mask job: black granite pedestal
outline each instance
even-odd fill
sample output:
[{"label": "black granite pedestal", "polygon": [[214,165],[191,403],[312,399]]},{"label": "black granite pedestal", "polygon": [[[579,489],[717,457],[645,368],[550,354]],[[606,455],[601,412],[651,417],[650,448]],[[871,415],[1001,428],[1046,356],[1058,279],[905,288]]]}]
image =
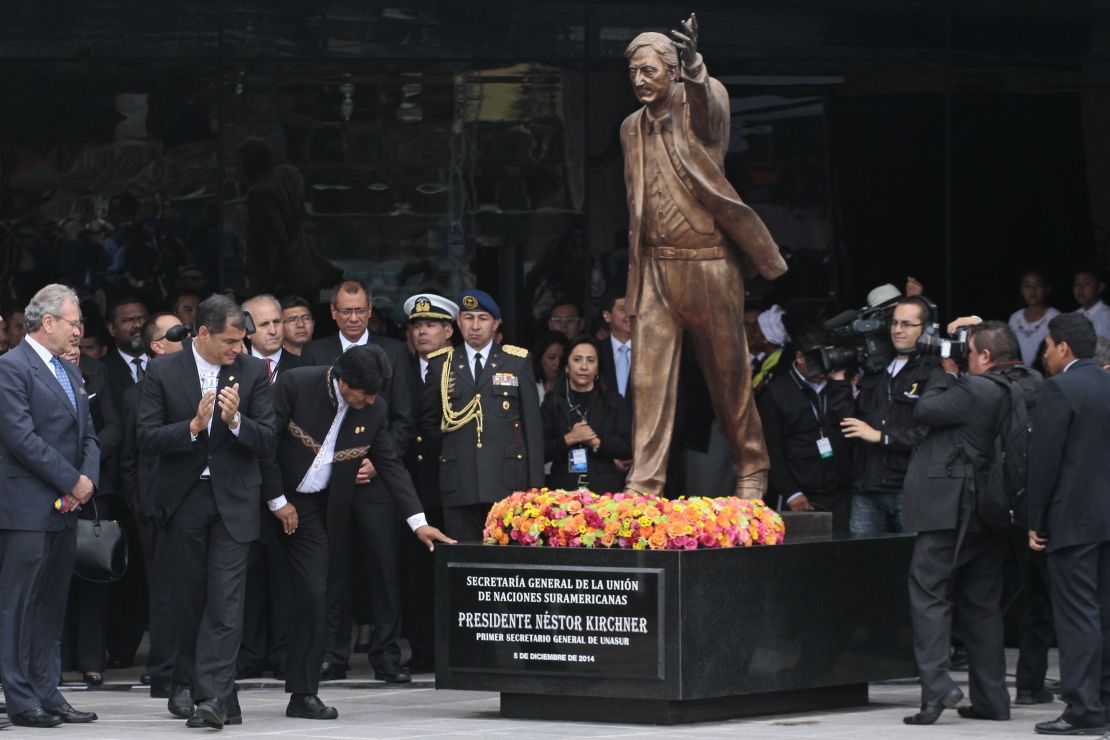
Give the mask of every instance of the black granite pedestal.
[{"label": "black granite pedestal", "polygon": [[501,712],[506,717],[669,724],[867,704],[867,682],[915,676],[906,582],[913,539],[905,536],[862,539],[788,538],[786,545],[725,550],[646,551],[457,545],[436,548],[437,688],[501,691]]}]

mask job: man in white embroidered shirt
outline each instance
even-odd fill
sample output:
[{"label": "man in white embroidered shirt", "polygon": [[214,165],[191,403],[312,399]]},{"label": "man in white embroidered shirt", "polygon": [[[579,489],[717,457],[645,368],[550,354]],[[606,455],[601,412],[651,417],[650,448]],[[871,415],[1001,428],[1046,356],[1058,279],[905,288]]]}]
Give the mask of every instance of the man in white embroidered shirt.
[{"label": "man in white embroidered shirt", "polygon": [[280,435],[274,460],[264,468],[265,494],[274,513],[293,509],[294,517],[282,517],[290,571],[291,611],[286,692],[292,694],[286,716],[313,719],[336,719],[336,709],[324,705],[317,695],[324,649],[327,582],[350,577],[352,551],[350,520],[355,519],[367,547],[367,572],[370,582],[375,632],[369,655],[377,680],[400,682],[407,679],[400,666],[399,632],[400,621],[396,526],[393,521],[378,522],[366,505],[371,475],[387,489],[396,515],[405,519],[420,541],[431,550],[436,542],[455,542],[427,523],[410,478],[392,445],[385,405],[374,403],[389,379],[390,367],[384,351],[373,345],[351,347],[330,366],[301,367],[284,373],[275,387],[275,412]]}]

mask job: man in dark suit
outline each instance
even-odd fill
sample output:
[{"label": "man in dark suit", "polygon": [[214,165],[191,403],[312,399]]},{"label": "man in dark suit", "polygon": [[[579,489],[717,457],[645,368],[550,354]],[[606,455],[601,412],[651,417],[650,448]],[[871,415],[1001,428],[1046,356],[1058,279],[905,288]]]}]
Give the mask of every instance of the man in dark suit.
[{"label": "man in dark suit", "polygon": [[1110,504],[1110,458],[1106,453],[1107,432],[1110,428],[1110,375],[1092,360],[1098,341],[1092,322],[1080,313],[1058,315],[1049,322],[1044,361],[1052,377],[1044,383],[1035,413],[1029,457],[1028,484],[1029,545],[1034,551],[1047,551],[1048,572],[1060,659],[1062,696],[1068,707],[1058,719],[1036,724],[1037,734],[1102,734],[1110,720]]},{"label": "man in dark suit", "polygon": [[[409,537],[403,537],[402,542],[401,564],[402,576],[403,630],[412,650],[412,657],[404,669],[411,674],[434,671],[434,559],[426,549]],[[414,388],[418,389],[417,404],[427,382],[435,382],[428,375],[429,355],[451,345],[454,329],[453,322],[457,319],[459,311],[457,304],[439,295],[424,293],[409,297],[403,306],[408,318],[408,338],[414,352],[408,371],[412,374]],[[416,437],[404,459],[429,522],[437,527],[443,527],[443,510],[439,487],[439,449],[433,440],[438,436],[418,428]]]},{"label": "man in dark suit", "polygon": [[1024,386],[1027,379],[1016,338],[1006,323],[965,317],[948,324],[949,335],[962,326],[969,326],[967,373],[960,375],[956,363],[948,357],[940,361],[944,372],[936,372],[915,406],[913,419],[929,431],[912,456],[903,487],[905,528],[917,532],[908,580],[915,656],[921,678],[922,710],[904,720],[909,725],[933,724],[945,709],[956,707],[964,695],[948,673],[953,613],[968,651],[971,707],[959,707],[959,716],[970,719],[1005,720],[1011,716],[1007,693],[1001,605],[1002,567],[1008,556],[1007,534],[990,528],[977,514],[974,491],[984,489],[1003,411],[1008,410],[1009,395],[1002,385],[982,376],[990,374]]},{"label": "man in dark suit", "polygon": [[457,351],[448,347],[429,356],[428,380],[423,397],[421,428],[441,444],[439,479],[446,530],[463,541],[480,541],[490,505],[517,490],[544,486],[544,441],[536,385],[527,350],[510,345],[499,346],[493,339],[501,323],[501,309],[489,294],[478,290],[467,290],[459,295],[459,324],[465,344]]},{"label": "man in dark suit", "polygon": [[0,428],[0,479],[7,483],[0,499],[0,647],[0,665],[8,715],[15,726],[48,727],[68,722],[92,722],[97,715],[73,709],[57,689],[61,681],[59,647],[76,547],[76,508],[91,499],[99,479],[100,457],[86,390],[76,366],[60,359],[67,349],[77,347],[83,327],[77,295],[66,286],[51,284],[37,292],[25,309],[26,335],[19,345],[0,357],[0,408],[5,416]]},{"label": "man in dark suit", "polygon": [[[152,698],[168,698],[171,694],[174,648],[171,599],[173,580],[164,576],[173,569],[172,556],[165,544],[165,530],[155,521],[151,504],[151,492],[157,458],[139,455],[137,436],[138,413],[143,382],[139,381],[124,392],[122,413],[123,437],[119,458],[119,478],[122,497],[135,518],[147,578],[149,642],[145,679],[149,684]],[[171,312],[161,312],[147,320],[142,332],[144,350],[149,357],[154,358],[182,351],[182,341],[172,341],[166,333],[182,324],[179,318]],[[192,715],[192,705],[190,700],[183,703],[181,714]]]},{"label": "man in dark suit", "polygon": [[[389,432],[395,453],[400,457],[404,455],[416,434],[414,402],[410,375],[400,370],[408,365],[409,359],[405,345],[396,340],[371,334],[367,328],[372,311],[369,291],[361,282],[345,281],[337,286],[332,296],[331,314],[339,328],[339,334],[314,340],[306,346],[301,356],[302,366],[331,366],[337,358],[352,346],[377,345],[385,351],[392,369],[397,369],[386,382],[381,394],[389,414]],[[400,577],[396,570],[398,544],[392,499],[382,487],[372,486],[356,501],[355,522],[362,534],[362,546],[368,550],[375,570],[382,568],[389,574],[385,579],[370,579],[371,603],[389,603],[388,592],[393,590]],[[344,580],[346,572],[339,572],[330,580],[328,613],[329,635],[325,651],[324,681],[345,677],[351,650],[350,634],[351,612],[350,584]],[[375,674],[401,682],[409,680],[398,662],[393,666],[391,658],[380,662],[373,658]],[[390,624],[374,624],[385,636],[386,645],[395,641],[400,624],[389,617]],[[386,618],[386,613],[378,612],[374,618]],[[395,616],[399,620],[399,608]]]},{"label": "man in dark suit", "polygon": [[[325,634],[326,581],[338,570],[350,571],[350,519],[360,497],[369,493],[371,464],[376,472],[373,482],[394,500],[394,509],[429,550],[438,542],[454,542],[428,524],[407,472],[393,450],[384,406],[375,403],[391,370],[383,349],[371,345],[349,349],[330,368],[314,367],[296,369],[284,375],[275,388],[275,416],[280,432],[275,464],[267,466],[266,493],[271,511],[292,510],[294,516],[282,518],[292,598],[286,691],[292,695],[286,712],[291,718],[336,719],[336,709],[324,705],[317,696]],[[377,635],[370,647],[370,661],[400,671],[395,632]],[[391,624],[377,615],[380,610],[396,611],[398,594],[394,591],[380,604],[374,601],[375,625]],[[370,579],[387,578],[386,572],[368,563]]]},{"label": "man in dark suit", "polygon": [[133,297],[124,297],[110,308],[106,327],[114,342],[102,359],[107,370],[114,403],[117,409],[122,409],[122,397],[125,390],[143,378],[150,358],[142,349],[141,330],[147,319],[148,313],[146,306],[138,299]]},{"label": "man in dark suit", "polygon": [[173,604],[179,640],[175,666],[175,682],[188,682],[197,705],[191,726],[222,727],[226,721],[241,722],[233,692],[236,662],[242,627],[245,579],[250,543],[259,537],[262,474],[259,461],[272,455],[275,435],[267,370],[262,362],[240,352],[246,334],[245,317],[239,307],[224,295],[213,295],[198,306],[196,337],[186,350],[152,363],[142,386],[138,425],[139,452],[159,457],[152,498],[154,516],[166,527],[167,541],[177,567]]},{"label": "man in dark suit", "polygon": [[[277,678],[284,678],[290,597],[287,578],[288,569],[277,520],[264,515],[259,540],[252,544],[248,571],[243,634],[237,666],[237,677],[242,678],[258,678],[265,670],[272,670]],[[281,304],[273,295],[263,294],[249,299],[242,304],[243,310],[251,315],[255,329],[248,339],[249,353],[266,364],[271,386],[276,383],[281,374],[299,365],[302,358],[283,349],[284,336]]]},{"label": "man in dark suit", "polygon": [[609,329],[609,338],[599,343],[599,360],[601,371],[608,388],[614,389],[624,397],[630,398],[632,390],[630,380],[632,345],[631,317],[627,311],[624,286],[608,290],[602,298],[602,317]]}]

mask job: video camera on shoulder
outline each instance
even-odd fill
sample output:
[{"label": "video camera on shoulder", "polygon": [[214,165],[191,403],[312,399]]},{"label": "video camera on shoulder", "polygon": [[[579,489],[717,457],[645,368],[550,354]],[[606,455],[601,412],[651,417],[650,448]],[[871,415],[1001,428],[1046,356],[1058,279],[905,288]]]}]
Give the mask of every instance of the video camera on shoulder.
[{"label": "video camera on shoulder", "polygon": [[945,337],[938,336],[937,324],[933,324],[918,338],[916,346],[917,351],[922,354],[951,359],[958,363],[964,363],[968,356],[968,342],[969,326],[960,327],[953,335]]},{"label": "video camera on shoulder", "polygon": [[890,341],[889,328],[890,315],[893,311],[893,301],[877,306],[845,311],[824,322],[821,327],[832,336],[832,347],[818,347],[803,353],[808,366],[821,368],[826,372],[839,370],[855,365],[873,373],[887,366],[894,357],[894,348]]}]

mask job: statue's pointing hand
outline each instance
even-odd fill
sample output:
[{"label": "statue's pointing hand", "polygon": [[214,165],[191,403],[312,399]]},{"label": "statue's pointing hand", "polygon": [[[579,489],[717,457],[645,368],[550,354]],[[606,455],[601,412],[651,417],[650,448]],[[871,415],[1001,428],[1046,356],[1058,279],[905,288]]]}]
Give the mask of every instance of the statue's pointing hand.
[{"label": "statue's pointing hand", "polygon": [[676,46],[680,51],[683,66],[693,66],[697,58],[697,26],[696,15],[692,13],[688,19],[680,23],[682,31],[672,30],[671,35]]}]

